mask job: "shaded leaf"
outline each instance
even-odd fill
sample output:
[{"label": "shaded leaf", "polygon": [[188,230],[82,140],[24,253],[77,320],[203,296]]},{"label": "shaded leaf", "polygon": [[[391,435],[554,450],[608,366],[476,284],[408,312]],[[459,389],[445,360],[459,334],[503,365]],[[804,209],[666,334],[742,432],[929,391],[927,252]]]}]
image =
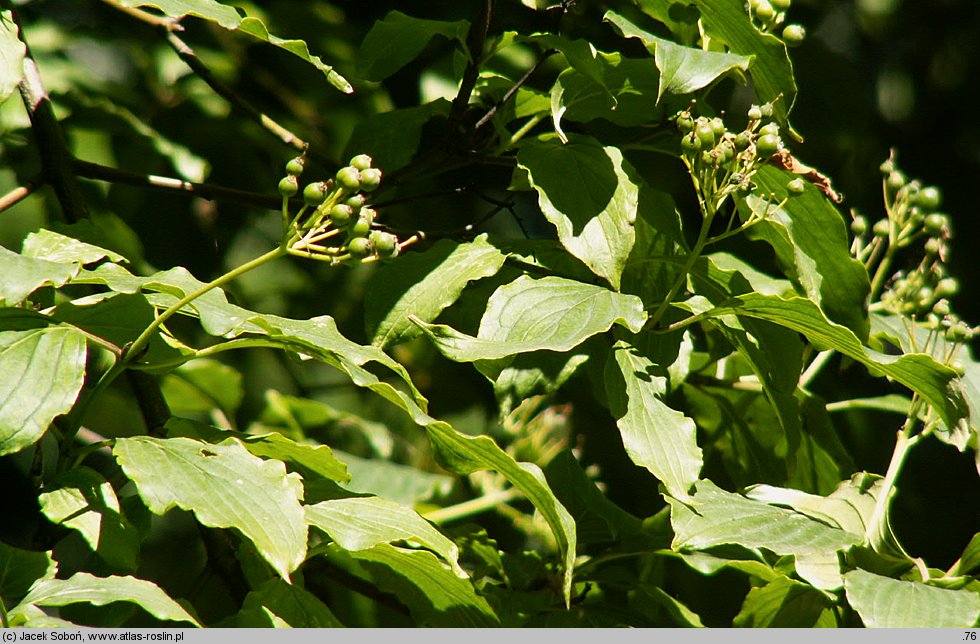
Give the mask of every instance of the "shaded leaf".
[{"label": "shaded leaf", "polygon": [[283,464],[279,461],[263,460],[249,453],[239,441],[229,439],[217,445],[184,438],[160,439],[146,437],[118,438],[112,451],[126,475],[135,483],[139,494],[151,511],[160,515],[174,507],[192,511],[201,523],[210,527],[235,528],[251,541],[266,560],[284,579],[303,562],[306,551],[307,530],[300,502],[303,488],[295,475],[287,475]]},{"label": "shaded leaf", "polygon": [[498,288],[489,300],[476,337],[468,336],[443,325],[432,325],[416,322],[433,341],[444,355],[456,361],[492,360],[537,350],[566,351],[574,348],[590,337],[608,330],[614,324],[620,324],[635,332],[641,329],[647,318],[641,301],[637,296],[619,294],[605,288],[555,277],[547,277],[536,280],[527,276],[521,276],[513,282]]},{"label": "shaded leaf", "polygon": [[343,627],[343,625],[327,606],[315,596],[297,585],[289,584],[278,578],[272,578],[247,594],[243,603],[243,610],[264,610],[281,620],[287,626],[294,628],[326,628]]},{"label": "shaded leaf", "polygon": [[528,172],[531,185],[538,193],[540,207],[544,215],[556,228],[559,239],[571,254],[579,258],[596,274],[605,279],[618,291],[622,272],[635,240],[633,225],[636,219],[639,196],[638,180],[634,180],[635,172],[616,147],[602,147],[595,139],[577,136],[574,141],[564,144],[555,139],[532,141],[522,145],[518,153],[518,165]]},{"label": "shaded leaf", "polygon": [[961,556],[951,568],[948,574],[950,576],[955,576],[969,574],[980,568],[980,532],[977,532],[971,539]]},{"label": "shaded leaf", "polygon": [[876,628],[974,628],[980,618],[980,595],[969,590],[951,590],[933,587],[923,583],[897,580],[881,576],[862,570],[855,570],[844,574],[846,597],[867,627]]},{"label": "shaded leaf", "polygon": [[764,586],[751,589],[743,603],[740,611],[733,620],[733,626],[751,628],[793,628],[836,627],[837,623],[832,606],[824,595],[809,585],[781,576]]},{"label": "shaded leaf", "polygon": [[464,578],[468,577],[458,564],[459,550],[456,545],[410,508],[378,497],[363,497],[325,501],[305,508],[306,519],[309,524],[323,530],[343,549],[353,551],[367,550],[381,543],[409,540],[415,542],[439,555],[448,562],[457,576]]},{"label": "shaded leaf", "polygon": [[9,602],[18,600],[26,594],[34,583],[41,580],[54,578],[58,568],[57,564],[51,556],[51,552],[39,552],[25,550],[8,545],[0,540],[0,596]]},{"label": "shaded leaf", "polygon": [[228,417],[233,417],[244,397],[241,374],[235,369],[214,360],[200,358],[182,365],[166,376],[161,383],[162,390],[172,411],[177,415],[193,412],[207,413],[217,408]]},{"label": "shaded leaf", "polygon": [[481,235],[471,242],[459,244],[448,240],[441,240],[423,253],[408,253],[383,266],[376,274],[365,294],[365,325],[374,345],[384,348],[410,339],[420,334],[420,329],[408,319],[410,315],[424,322],[432,322],[443,310],[454,302],[469,282],[494,275],[503,264],[506,256],[487,241],[486,235]]},{"label": "shaded leaf", "polygon": [[385,172],[390,173],[407,165],[415,155],[420,143],[424,125],[434,118],[448,116],[450,105],[449,101],[441,98],[423,105],[394,110],[368,116],[358,122],[345,147],[343,158],[349,159],[355,155],[363,153],[369,154],[374,161],[374,165]]},{"label": "shaded leaf", "polygon": [[140,534],[121,511],[120,505],[112,486],[97,472],[86,467],[78,467],[62,474],[51,481],[39,497],[40,509],[50,521],[78,531],[89,546],[96,553],[114,569],[127,572],[135,570],[138,565]]},{"label": "shaded leaf", "polygon": [[734,70],[748,71],[754,57],[713,51],[692,47],[686,47],[658,37],[640,28],[616,12],[608,11],[603,19],[614,24],[624,37],[635,37],[640,39],[648,49],[654,52],[657,67],[660,71],[660,82],[657,97],[658,103],[666,92],[677,95],[688,94],[705,87]]},{"label": "shaded leaf", "polygon": [[197,619],[171,598],[155,584],[145,580],[127,576],[97,577],[87,573],[80,572],[67,579],[54,579],[42,580],[35,584],[21,603],[42,606],[63,606],[84,601],[99,607],[119,601],[128,602],[136,604],[158,619],[169,621],[188,622],[196,626],[201,626]]},{"label": "shaded leaf", "polygon": [[698,479],[703,463],[702,453],[697,443],[695,423],[682,413],[667,406],[663,401],[667,387],[665,372],[639,353],[628,343],[621,341],[614,345],[605,369],[605,386],[610,409],[617,422],[626,452],[634,463],[646,468],[666,486],[668,493],[683,501],[690,501],[689,489]]},{"label": "shaded leaf", "polygon": [[86,355],[85,336],[69,327],[48,327],[21,331],[0,331],[0,455],[15,453],[39,440],[56,417],[70,411],[84,383]]},{"label": "shaded leaf", "polygon": [[291,53],[314,66],[325,75],[329,83],[341,91],[347,93],[354,91],[348,81],[326,64],[317,56],[311,55],[305,42],[301,40],[284,40],[269,33],[264,23],[257,18],[241,16],[235,8],[213,0],[120,0],[120,4],[132,8],[151,7],[172,18],[179,19],[189,15],[206,20],[228,30],[239,30]]},{"label": "shaded leaf", "polygon": [[354,492],[367,493],[386,498],[400,504],[409,506],[449,493],[454,483],[454,478],[441,474],[425,471],[405,465],[374,459],[365,459],[335,450],[339,458],[346,464],[351,476],[350,481],[342,487]]},{"label": "shaded leaf", "polygon": [[[416,18],[394,10],[375,23],[364,39],[357,55],[357,73],[363,79],[373,81],[382,81],[416,58],[433,38],[440,36],[456,42],[457,46],[463,46],[469,27],[468,21],[441,21]],[[472,55],[479,56],[481,52],[476,52]]]}]

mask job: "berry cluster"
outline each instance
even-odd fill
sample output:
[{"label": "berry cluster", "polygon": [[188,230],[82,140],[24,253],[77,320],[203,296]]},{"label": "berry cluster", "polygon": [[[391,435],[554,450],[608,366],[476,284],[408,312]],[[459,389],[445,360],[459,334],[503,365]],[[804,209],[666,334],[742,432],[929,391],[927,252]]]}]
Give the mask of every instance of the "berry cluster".
[{"label": "berry cluster", "polygon": [[[376,228],[377,211],[365,205],[366,195],[379,187],[382,176],[381,171],[374,167],[370,156],[362,154],[351,159],[349,165],[340,169],[333,178],[307,184],[302,192],[304,206],[292,217],[289,213],[289,199],[299,193],[299,178],[305,167],[305,156],[296,157],[286,164],[287,175],[279,182],[279,192],[283,199],[283,220],[289,253],[338,263],[349,260],[368,261],[391,258],[397,255],[402,246],[395,235]],[[342,236],[344,241],[338,245],[324,244],[328,240]]]},{"label": "berry cluster", "polygon": [[[749,0],[746,4],[746,8],[758,28],[765,33],[776,33],[777,29],[784,25],[786,19],[786,15],[792,4],[791,0]],[[805,38],[805,30],[800,24],[789,24],[782,28],[782,38],[785,44],[791,47],[799,45]]]},{"label": "berry cluster", "polygon": [[[958,344],[970,340],[976,332],[951,312],[948,299],[959,291],[958,281],[948,275],[946,266],[952,234],[950,218],[938,210],[941,203],[941,195],[938,189],[907,178],[897,167],[893,153],[881,166],[886,216],[869,227],[866,217],[855,214],[850,227],[854,235],[852,251],[868,268],[877,267],[872,284],[872,298],[883,285],[879,307],[915,320],[936,331],[949,343]],[[920,256],[913,269],[897,271],[886,283],[885,278],[898,252],[904,250]]]}]

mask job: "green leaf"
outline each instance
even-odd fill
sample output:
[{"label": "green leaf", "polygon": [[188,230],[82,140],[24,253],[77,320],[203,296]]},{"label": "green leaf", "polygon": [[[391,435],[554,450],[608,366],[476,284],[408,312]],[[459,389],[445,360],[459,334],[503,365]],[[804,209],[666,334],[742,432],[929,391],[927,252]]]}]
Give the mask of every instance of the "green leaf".
[{"label": "green leaf", "polygon": [[79,467],[68,471],[52,480],[39,497],[40,509],[50,521],[78,531],[91,549],[116,571],[134,571],[138,565],[140,534],[121,511],[120,504],[112,487],[99,473],[86,467]]},{"label": "green leaf", "polygon": [[786,577],[780,577],[764,586],[752,588],[744,601],[740,611],[733,620],[733,626],[751,628],[793,628],[836,627],[837,623],[832,606],[824,595],[810,586]]},{"label": "green leaf", "polygon": [[584,262],[596,274],[605,279],[618,291],[622,272],[635,240],[633,225],[636,219],[639,196],[639,179],[634,179],[636,173],[616,147],[602,147],[594,138],[579,137],[566,145],[555,139],[530,141],[518,151],[518,165],[528,172],[531,185],[538,193],[540,207],[544,215],[556,228],[559,239],[569,252]]},{"label": "green leaf", "polygon": [[453,472],[460,474],[469,474],[477,471],[490,470],[500,473],[515,487],[522,491],[546,521],[555,537],[563,563],[563,592],[566,604],[570,603],[572,578],[576,553],[576,534],[574,520],[549,487],[541,470],[534,464],[517,462],[488,437],[484,436],[473,437],[462,435],[443,422],[434,422],[426,427],[440,465]]},{"label": "green leaf", "polygon": [[459,578],[430,552],[422,550],[408,550],[385,544],[380,544],[370,549],[348,553],[350,557],[361,565],[377,586],[383,591],[393,594],[410,609],[413,617],[418,625],[436,627],[488,627],[499,626],[499,620],[485,599],[477,593],[469,580]]},{"label": "green leaf", "polygon": [[110,250],[86,243],[50,230],[43,229],[26,236],[21,253],[25,256],[63,264],[68,263],[91,264],[107,259],[112,262],[124,262],[125,258],[121,255]]},{"label": "green leaf", "polygon": [[617,422],[626,452],[634,463],[646,468],[665,485],[669,494],[683,501],[691,501],[689,490],[698,479],[703,463],[702,453],[697,443],[695,423],[682,413],[668,407],[663,401],[667,387],[665,371],[640,354],[628,342],[620,341],[614,345],[605,370],[605,386],[610,409]]},{"label": "green leaf", "polygon": [[296,475],[288,475],[280,461],[263,460],[249,453],[239,441],[229,439],[217,445],[184,438],[160,439],[146,437],[118,438],[112,451],[126,475],[135,483],[139,494],[151,511],[159,515],[176,506],[193,512],[202,524],[210,527],[235,528],[251,541],[266,560],[285,580],[303,562],[306,552],[307,529],[301,504],[302,486]]},{"label": "green leaf", "polygon": [[42,606],[62,606],[82,602],[90,603],[96,606],[102,606],[119,601],[130,602],[138,605],[159,620],[188,622],[196,626],[201,627],[200,622],[154,583],[145,580],[127,576],[98,577],[82,572],[78,572],[68,579],[52,579],[42,580],[35,584],[21,603]]},{"label": "green leaf", "polygon": [[443,325],[432,325],[416,322],[435,343],[441,352],[451,359],[460,362],[497,359],[537,350],[566,351],[574,348],[590,337],[608,330],[615,323],[638,333],[647,319],[641,301],[637,296],[618,294],[605,288],[555,277],[547,277],[537,280],[523,275],[512,283],[502,286],[490,297],[476,338],[468,336]]},{"label": "green leaf", "polygon": [[14,453],[38,441],[56,417],[69,411],[76,401],[84,382],[87,350],[85,336],[73,329],[62,327],[49,327],[22,331],[0,331],[0,456]]},{"label": "green leaf", "polygon": [[407,540],[415,542],[439,555],[449,563],[454,573],[461,578],[466,578],[467,574],[459,565],[459,548],[409,507],[377,497],[363,497],[325,501],[305,508],[307,522],[327,533],[341,548],[351,551],[366,550],[379,544]]},{"label": "green leaf", "polygon": [[243,610],[257,610],[269,613],[282,621],[286,625],[293,628],[328,628],[343,627],[343,625],[327,606],[314,595],[295,584],[289,584],[278,578],[272,578],[248,593],[243,603]]},{"label": "green leaf", "polygon": [[713,51],[692,47],[686,47],[658,37],[640,28],[625,17],[609,10],[605,15],[604,20],[613,23],[624,37],[635,37],[640,39],[648,49],[654,52],[657,67],[660,71],[660,82],[657,97],[658,103],[666,92],[677,95],[689,94],[707,86],[734,70],[748,71],[754,57]]},{"label": "green leaf", "polygon": [[948,576],[958,576],[972,573],[980,567],[980,532],[977,532],[972,538],[960,557],[949,570]]},{"label": "green leaf", "polygon": [[21,303],[34,291],[44,286],[61,287],[78,274],[80,266],[74,263],[60,263],[20,255],[0,246],[0,272],[4,277],[0,282],[0,305],[13,306]]},{"label": "green leaf", "polygon": [[386,498],[403,505],[411,506],[417,503],[430,500],[434,497],[447,495],[451,491],[455,478],[443,474],[439,474],[396,463],[374,459],[365,459],[335,450],[335,452],[346,465],[351,477],[349,482],[342,486],[352,492],[367,493]]},{"label": "green leaf", "polygon": [[19,30],[13,19],[12,12],[8,10],[0,12],[0,105],[4,102],[17,88],[23,76],[23,62],[26,52],[26,47],[19,37]]},{"label": "green leaf", "polygon": [[476,365],[478,370],[494,382],[494,389],[501,415],[507,415],[521,402],[535,395],[555,393],[589,358],[589,354],[584,352],[559,353],[548,351],[538,351],[519,355],[511,359],[505,358],[498,361],[482,361]]},{"label": "green leaf", "polygon": [[672,549],[701,550],[725,544],[735,544],[750,548],[765,548],[777,554],[793,555],[823,554],[839,550],[862,541],[861,536],[822,523],[795,511],[774,506],[722,490],[709,481],[703,480],[696,484],[696,491],[690,504],[667,497],[671,510],[671,522],[675,533]]},{"label": "green leaf", "polygon": [[[817,187],[807,183],[803,194],[789,197],[786,184],[797,175],[765,164],[753,177],[760,195],[773,195],[776,202],[785,201],[778,209],[770,207],[764,220],[749,228],[746,234],[751,238],[765,241],[772,246],[786,273],[810,299],[817,303],[828,318],[851,329],[862,342],[867,340],[870,327],[865,304],[870,291],[870,281],[863,264],[850,255],[848,234],[843,218]],[[768,205],[764,199],[752,195],[738,204],[743,221],[754,211],[763,212]]]},{"label": "green leaf", "polygon": [[32,585],[39,580],[52,579],[58,571],[58,565],[52,558],[50,552],[29,551],[14,547],[0,541],[0,598],[7,602],[16,601],[27,594]]},{"label": "green leaf", "polygon": [[165,376],[161,383],[161,388],[172,411],[177,415],[192,413],[209,413],[216,408],[230,418],[234,416],[244,397],[241,373],[231,367],[211,359],[201,358],[184,364]]},{"label": "green leaf", "polygon": [[785,125],[796,98],[797,90],[792,67],[785,45],[774,35],[761,33],[753,26],[741,0],[699,0],[697,7],[701,13],[701,21],[705,35],[715,41],[727,44],[731,53],[754,57],[750,73],[757,97],[762,102],[773,102],[773,113],[778,120]]},{"label": "green leaf", "polygon": [[740,316],[767,320],[803,334],[818,348],[835,350],[869,367],[872,371],[891,377],[919,394],[935,407],[948,427],[965,427],[969,413],[962,384],[954,371],[924,354],[889,355],[864,347],[855,335],[847,328],[830,322],[812,301],[800,297],[784,298],[751,293],[734,298],[723,306],[713,309],[704,315],[711,317],[733,314]]},{"label": "green leaf", "polygon": [[252,17],[242,17],[235,8],[212,0],[120,0],[121,5],[134,8],[151,7],[161,11],[164,15],[176,19],[189,15],[209,21],[227,30],[233,31],[238,30],[287,51],[309,63],[325,74],[329,83],[344,93],[354,92],[348,81],[327,65],[319,57],[311,55],[305,42],[301,40],[284,40],[270,34],[262,21]]},{"label": "green leaf", "polygon": [[951,590],[933,587],[923,583],[897,580],[877,575],[861,570],[855,570],[844,574],[846,596],[848,601],[857,612],[866,626],[873,628],[974,628],[980,618],[980,595],[969,590]]},{"label": "green leaf", "polygon": [[[459,46],[464,46],[469,26],[469,21],[443,21],[422,19],[409,16],[395,9],[373,25],[362,43],[356,59],[358,75],[365,80],[380,81],[391,75],[416,58],[434,37],[441,36],[455,42]],[[476,52],[472,55],[480,56],[480,52]]]},{"label": "green leaf", "polygon": [[298,443],[277,432],[262,434],[246,433],[220,429],[185,419],[175,417],[168,420],[166,426],[169,437],[179,437],[199,439],[212,443],[218,443],[233,438],[243,444],[249,453],[262,458],[283,461],[299,471],[306,477],[320,477],[339,482],[347,482],[350,478],[345,465],[335,457],[330,447],[323,445],[304,444]]},{"label": "green leaf", "polygon": [[447,116],[450,108],[450,102],[440,98],[427,104],[370,115],[358,121],[344,149],[343,158],[348,159],[358,154],[365,153],[372,157],[375,166],[389,173],[408,165],[412,160],[418,150],[424,125],[434,118]]},{"label": "green leaf", "polygon": [[471,242],[459,244],[448,240],[441,240],[426,252],[406,254],[385,265],[377,272],[365,294],[365,325],[374,345],[383,348],[406,341],[420,334],[419,328],[408,319],[410,315],[426,323],[434,321],[443,310],[454,302],[469,282],[494,275],[504,263],[505,255],[487,241],[486,235],[481,235]]}]

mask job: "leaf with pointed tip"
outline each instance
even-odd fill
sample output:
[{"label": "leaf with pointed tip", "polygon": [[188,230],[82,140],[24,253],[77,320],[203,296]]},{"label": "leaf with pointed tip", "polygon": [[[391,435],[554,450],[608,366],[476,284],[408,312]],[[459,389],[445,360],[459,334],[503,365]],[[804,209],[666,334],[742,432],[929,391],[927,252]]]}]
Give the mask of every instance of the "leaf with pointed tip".
[{"label": "leaf with pointed tip", "polygon": [[42,512],[51,522],[78,531],[91,549],[115,570],[129,572],[134,571],[139,563],[139,532],[121,512],[120,505],[112,486],[97,472],[84,466],[65,472],[48,483],[39,498],[39,504]]},{"label": "leaf with pointed tip", "polygon": [[459,244],[448,240],[441,240],[425,252],[405,254],[384,265],[376,274],[365,294],[365,324],[373,345],[383,348],[406,341],[420,334],[420,329],[408,319],[410,315],[424,322],[432,322],[443,310],[454,302],[469,282],[496,274],[506,258],[496,247],[488,243],[486,235],[480,235],[471,242]]},{"label": "leaf with pointed tip", "polygon": [[378,544],[407,540],[415,542],[439,555],[447,561],[456,575],[462,578],[468,577],[459,564],[459,548],[409,507],[377,497],[362,497],[325,501],[305,508],[306,519],[309,524],[326,532],[341,548],[351,551],[367,550]]},{"label": "leaf with pointed tip", "polygon": [[56,417],[69,411],[75,403],[84,382],[87,350],[85,336],[76,330],[65,327],[48,327],[19,331],[0,331],[0,456],[17,452],[39,440]]},{"label": "leaf with pointed tip", "polygon": [[202,524],[210,527],[235,528],[248,538],[278,574],[285,579],[304,561],[307,545],[307,529],[301,504],[302,486],[296,474],[288,475],[280,461],[263,460],[249,453],[239,441],[229,439],[217,445],[184,438],[158,439],[148,437],[118,438],[112,451],[126,475],[135,483],[138,493],[151,511],[159,515],[174,507],[192,511]]},{"label": "leaf with pointed tip", "polygon": [[753,56],[744,56],[683,46],[656,36],[640,28],[625,17],[613,11],[609,11],[604,15],[604,20],[612,23],[624,37],[638,37],[648,49],[654,52],[657,67],[660,71],[660,81],[657,99],[658,103],[665,93],[680,95],[688,94],[708,86],[733,71],[747,72],[753,61]]},{"label": "leaf with pointed tip", "polygon": [[14,306],[24,301],[31,293],[44,286],[60,287],[72,280],[79,272],[81,266],[76,263],[61,263],[20,255],[0,246],[0,272],[4,276],[0,283],[0,304]]},{"label": "leaf with pointed tip", "polygon": [[[769,206],[766,218],[746,231],[748,238],[763,240],[773,248],[786,273],[812,301],[818,304],[828,318],[851,329],[862,342],[867,340],[870,326],[865,304],[870,291],[870,281],[864,265],[852,256],[844,219],[823,194],[814,186],[808,184],[803,194],[788,197],[787,183],[796,175],[765,164],[752,176],[760,195],[771,195],[782,206],[775,208]],[[768,203],[754,194],[739,202],[739,212],[744,221],[753,211],[764,212]]]},{"label": "leaf with pointed tip", "polygon": [[576,553],[576,533],[574,521],[566,509],[554,495],[540,469],[534,464],[517,462],[487,436],[472,437],[461,434],[444,422],[434,422],[425,427],[435,450],[437,459],[442,467],[459,474],[469,474],[476,471],[491,470],[500,473],[513,485],[525,494],[548,524],[557,542],[563,564],[563,593],[566,603],[570,603],[572,578]]},{"label": "leaf with pointed tip", "polygon": [[[428,20],[409,16],[394,9],[375,23],[364,39],[356,57],[358,74],[363,79],[373,81],[381,81],[393,74],[418,56],[433,38],[440,36],[453,42],[458,46],[464,46],[466,35],[469,29],[469,22],[465,20],[453,21]],[[479,52],[474,52],[473,56],[479,56]]]},{"label": "leaf with pointed tip", "polygon": [[605,279],[618,291],[623,269],[635,241],[634,225],[639,199],[639,179],[634,179],[636,173],[617,148],[604,146],[591,137],[581,136],[566,144],[556,139],[530,141],[520,147],[517,164],[526,171],[532,187],[538,192],[540,208],[547,219],[556,228],[559,239],[571,254],[579,258],[596,274]]},{"label": "leaf with pointed tip", "polygon": [[270,34],[262,21],[253,17],[242,17],[235,8],[213,0],[119,0],[123,6],[134,8],[151,7],[158,10],[170,18],[179,19],[189,15],[211,22],[227,30],[233,31],[237,30],[278,47],[294,55],[311,64],[324,74],[331,85],[345,93],[353,92],[349,82],[317,56],[311,55],[305,42],[301,40],[284,40]]},{"label": "leaf with pointed tip", "polygon": [[547,277],[536,280],[525,275],[509,284],[502,286],[490,297],[476,337],[468,336],[443,325],[430,325],[415,321],[435,343],[441,352],[451,359],[460,362],[497,359],[538,350],[569,351],[594,335],[607,331],[614,324],[625,326],[635,333],[641,329],[647,318],[639,297],[616,293],[605,288],[555,277]]},{"label": "leaf with pointed tip", "polygon": [[772,102],[774,116],[785,125],[796,98],[797,91],[792,65],[785,46],[775,35],[761,33],[752,23],[742,0],[699,0],[697,7],[700,11],[704,34],[715,42],[725,43],[731,53],[754,57],[750,74],[758,99],[762,102]]},{"label": "leaf with pointed tip", "polygon": [[605,369],[605,386],[610,409],[617,422],[626,452],[634,463],[646,468],[663,483],[672,496],[683,501],[691,501],[689,490],[698,479],[703,463],[702,453],[697,444],[695,423],[682,413],[668,407],[662,399],[666,392],[666,377],[663,371],[623,340],[614,345]]},{"label": "leaf with pointed tip", "polygon": [[666,498],[671,507],[671,521],[675,534],[672,546],[675,550],[685,549],[700,550],[727,544],[735,544],[750,548],[765,548],[777,554],[795,555],[820,554],[837,551],[862,541],[862,536],[829,526],[795,511],[771,505],[722,490],[708,480],[702,480],[695,485],[696,491],[690,506],[670,497]]},{"label": "leaf with pointed tip", "polygon": [[97,577],[83,572],[79,572],[67,579],[50,579],[37,582],[23,600],[22,605],[31,604],[39,606],[62,606],[82,602],[86,602],[98,606],[103,606],[120,600],[136,604],[158,619],[169,621],[188,622],[196,626],[202,626],[199,621],[155,584],[149,581],[128,576]]},{"label": "leaf with pointed tip", "polygon": [[980,595],[970,590],[952,590],[934,587],[920,582],[903,581],[877,575],[859,569],[844,574],[846,598],[868,628],[974,628],[980,618]]},{"label": "leaf with pointed tip", "polygon": [[60,263],[68,263],[91,264],[106,259],[112,262],[124,262],[125,258],[121,255],[112,251],[61,234],[50,230],[42,229],[28,235],[25,239],[22,250],[24,256]]}]

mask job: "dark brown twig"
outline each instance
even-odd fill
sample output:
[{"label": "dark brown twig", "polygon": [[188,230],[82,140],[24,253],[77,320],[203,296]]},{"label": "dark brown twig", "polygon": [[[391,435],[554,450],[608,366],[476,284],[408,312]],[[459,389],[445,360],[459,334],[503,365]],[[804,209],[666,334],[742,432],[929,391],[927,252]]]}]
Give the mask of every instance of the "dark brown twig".
[{"label": "dark brown twig", "polygon": [[449,117],[451,121],[458,121],[466,110],[475,85],[479,75],[479,68],[482,61],[483,50],[488,32],[493,9],[493,0],[485,0],[478,22],[471,26],[466,45],[469,53],[469,60],[463,74],[459,90],[452,103]]},{"label": "dark brown twig", "polygon": [[76,175],[85,178],[174,192],[180,192],[211,201],[222,200],[272,210],[280,210],[282,203],[282,198],[244,191],[212,184],[194,183],[175,178],[130,172],[73,158],[72,166]]}]

